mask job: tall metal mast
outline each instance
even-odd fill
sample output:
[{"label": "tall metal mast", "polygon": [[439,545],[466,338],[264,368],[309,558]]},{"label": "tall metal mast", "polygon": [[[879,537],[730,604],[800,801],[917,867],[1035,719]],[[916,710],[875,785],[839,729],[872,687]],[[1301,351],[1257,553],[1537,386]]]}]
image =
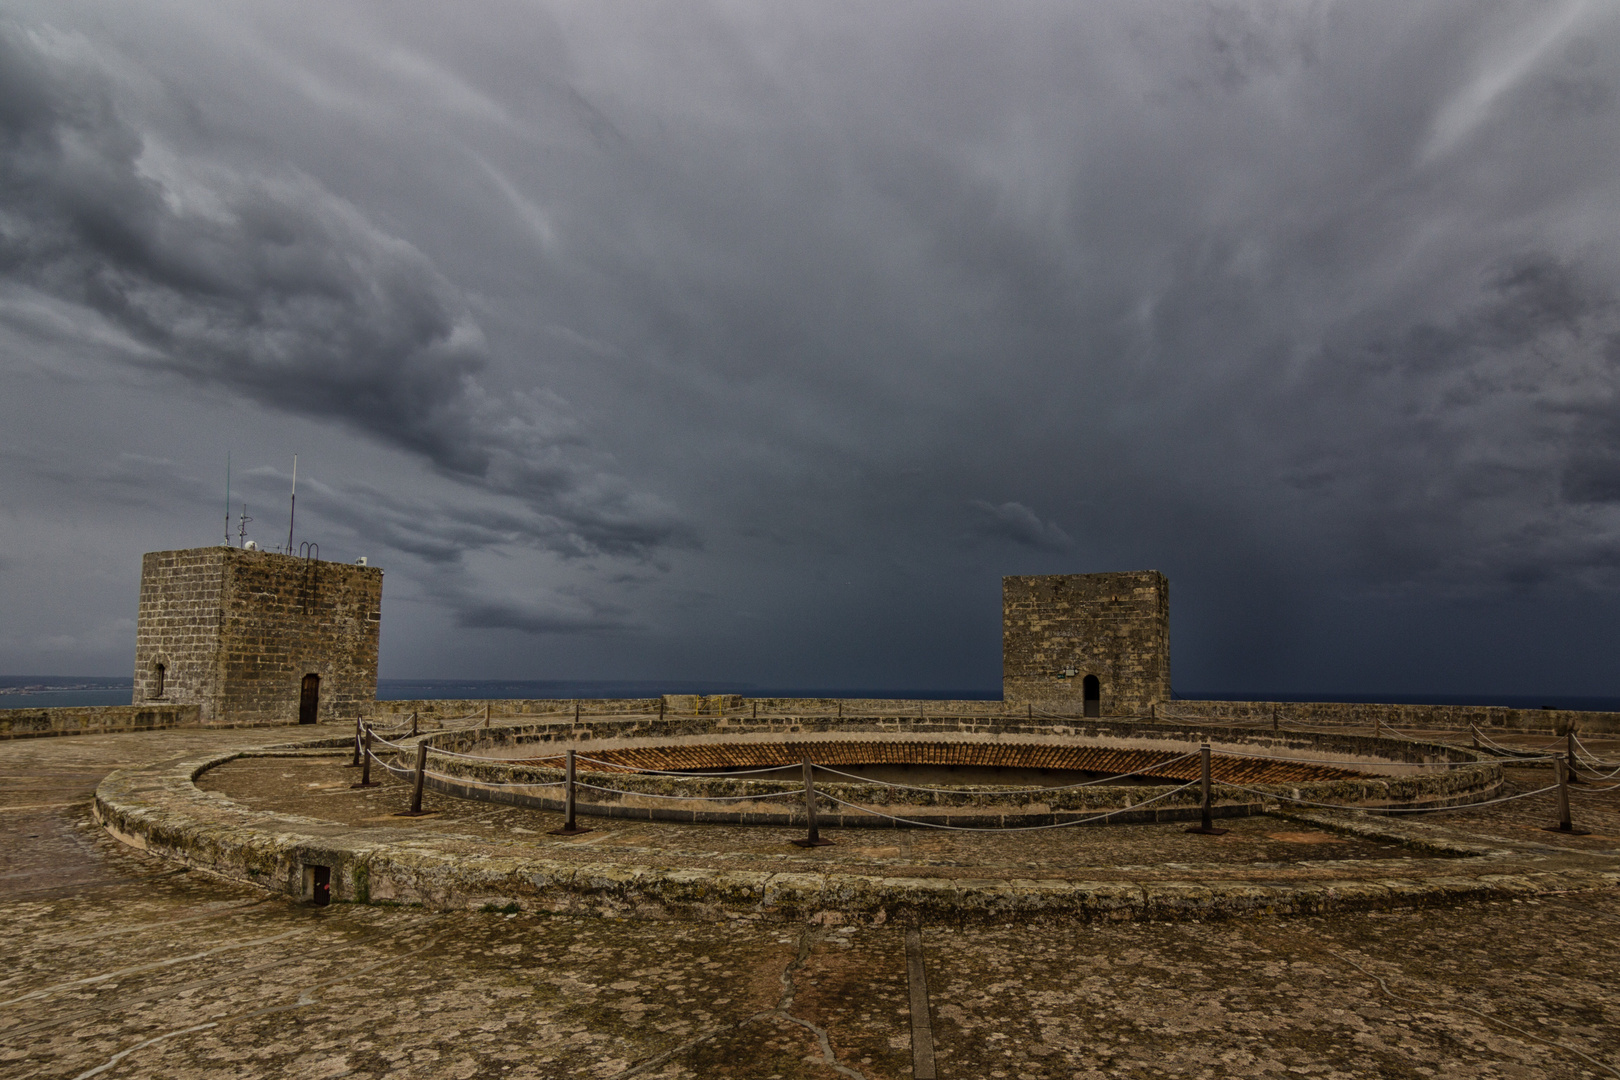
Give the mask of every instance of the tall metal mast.
[{"label": "tall metal mast", "polygon": [[289,518],[289,534],[286,549],[286,553],[291,556],[294,552],[293,543],[293,531],[296,503],[296,490],[297,456],[296,453],[293,457],[292,484],[292,489]]}]

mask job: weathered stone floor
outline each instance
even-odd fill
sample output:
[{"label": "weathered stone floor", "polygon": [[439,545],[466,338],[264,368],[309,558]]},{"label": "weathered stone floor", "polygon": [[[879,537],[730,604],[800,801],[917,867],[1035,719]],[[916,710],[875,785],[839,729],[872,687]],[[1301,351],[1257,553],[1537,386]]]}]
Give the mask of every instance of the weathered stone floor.
[{"label": "weathered stone floor", "polygon": [[[0,742],[0,1031],[0,1074],[9,1077],[747,1077],[911,1077],[913,1062],[904,928],[746,922],[685,923],[341,905],[317,909],[173,868],[107,838],[89,821],[90,792],[108,769],[206,747],[263,744],[265,732],[181,732]],[[1620,1077],[1620,895],[1606,891],[1449,909],[1200,923],[921,928],[931,998],[930,1023],[940,1077]],[[1529,836],[1520,820],[1483,810],[1471,830]],[[1597,794],[1589,814],[1612,814],[1611,795]]]}]

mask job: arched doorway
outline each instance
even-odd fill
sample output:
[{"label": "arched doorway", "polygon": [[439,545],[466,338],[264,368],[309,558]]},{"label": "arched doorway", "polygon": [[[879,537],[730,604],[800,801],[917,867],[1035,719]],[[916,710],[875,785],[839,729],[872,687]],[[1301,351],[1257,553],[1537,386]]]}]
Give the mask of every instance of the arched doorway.
[{"label": "arched doorway", "polygon": [[304,676],[301,687],[299,711],[299,724],[313,724],[317,723],[320,678],[318,674],[311,673]]},{"label": "arched doorway", "polygon": [[1086,675],[1082,681],[1083,703],[1083,716],[1088,717],[1100,717],[1100,680],[1094,675]]}]

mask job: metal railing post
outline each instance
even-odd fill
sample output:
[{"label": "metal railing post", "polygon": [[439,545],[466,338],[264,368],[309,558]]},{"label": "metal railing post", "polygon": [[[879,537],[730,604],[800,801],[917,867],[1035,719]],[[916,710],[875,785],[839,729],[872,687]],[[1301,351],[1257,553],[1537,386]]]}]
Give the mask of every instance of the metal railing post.
[{"label": "metal railing post", "polygon": [[361,760],[362,774],[360,782],[352,785],[351,788],[363,788],[375,786],[370,779],[370,769],[372,757],[372,751],[373,731],[369,725],[364,725],[364,745],[361,754]]},{"label": "metal railing post", "polygon": [[551,831],[551,835],[575,835],[592,831],[588,828],[582,828],[577,825],[576,814],[576,750],[570,749],[565,752],[565,780],[564,803],[565,822],[562,828]]},{"label": "metal railing post", "polygon": [[422,803],[425,775],[425,769],[428,747],[424,741],[417,744],[417,759],[412,796],[409,811],[395,816],[419,816],[423,814]]},{"label": "metal railing post", "polygon": [[791,841],[794,845],[802,847],[832,846],[833,841],[820,837],[818,828],[812,772],[814,766],[808,753],[803,759],[802,766],[808,834],[805,839]]},{"label": "metal railing post", "polygon": [[1566,752],[1565,759],[1567,763],[1568,778],[1570,783],[1581,783],[1577,767],[1578,759],[1576,751],[1576,741],[1573,726],[1566,733]]},{"label": "metal railing post", "polygon": [[1201,791],[1202,797],[1201,824],[1185,831],[1203,835],[1224,835],[1229,831],[1213,827],[1211,767],[1212,750],[1210,744],[1205,743],[1200,747],[1201,771]]},{"label": "metal railing post", "polygon": [[361,766],[361,749],[363,725],[363,718],[357,714],[354,741],[354,749],[353,760],[349,767],[353,768]]},{"label": "metal railing post", "polygon": [[1569,796],[1570,768],[1564,757],[1560,756],[1554,759],[1557,786],[1557,805],[1559,817],[1559,825],[1545,827],[1545,831],[1557,832],[1569,835],[1590,835],[1589,830],[1577,828],[1572,824]]}]

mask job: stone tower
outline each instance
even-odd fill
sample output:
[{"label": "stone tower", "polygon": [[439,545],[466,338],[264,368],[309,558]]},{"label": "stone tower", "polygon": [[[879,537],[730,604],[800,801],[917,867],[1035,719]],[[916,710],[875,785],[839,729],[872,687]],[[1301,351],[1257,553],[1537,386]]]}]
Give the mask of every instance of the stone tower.
[{"label": "stone tower", "polygon": [[137,632],[133,703],[160,701],[199,705],[202,724],[314,723],[349,718],[370,709],[375,699],[383,573],[377,568],[222,546],[149,553],[143,557]]},{"label": "stone tower", "polygon": [[1168,581],[1157,570],[1120,573],[1003,577],[1004,700],[1046,705],[1056,712],[1109,716],[1146,715],[1153,704],[1170,700]]}]

